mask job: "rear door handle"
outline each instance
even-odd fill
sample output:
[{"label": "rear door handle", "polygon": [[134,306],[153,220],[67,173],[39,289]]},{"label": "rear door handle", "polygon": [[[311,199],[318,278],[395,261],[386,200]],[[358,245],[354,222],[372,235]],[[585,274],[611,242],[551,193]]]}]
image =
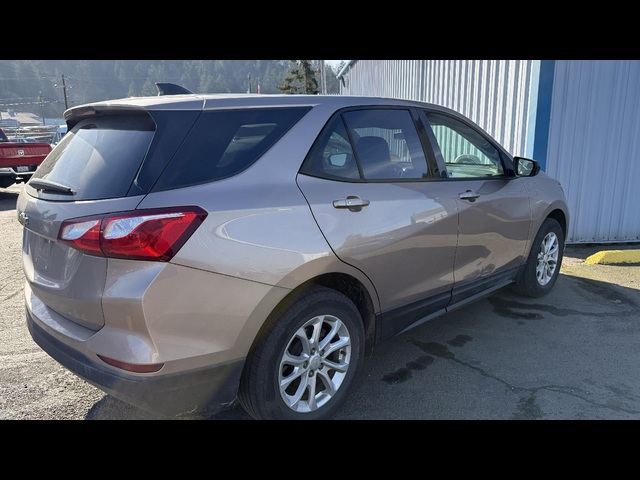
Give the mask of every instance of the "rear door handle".
[{"label": "rear door handle", "polygon": [[362,199],[357,196],[349,196],[345,199],[337,200],[333,201],[334,208],[341,209],[353,209],[358,211],[362,208],[370,205],[370,200]]},{"label": "rear door handle", "polygon": [[481,195],[477,193],[472,190],[467,190],[466,192],[462,193],[459,194],[459,198],[463,200],[475,201],[475,200],[481,196]]}]

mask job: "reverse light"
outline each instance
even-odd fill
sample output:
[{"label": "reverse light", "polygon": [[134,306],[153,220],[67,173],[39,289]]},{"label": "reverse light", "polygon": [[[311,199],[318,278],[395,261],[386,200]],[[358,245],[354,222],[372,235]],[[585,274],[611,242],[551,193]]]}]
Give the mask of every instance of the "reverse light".
[{"label": "reverse light", "polygon": [[100,229],[101,219],[88,220],[76,222],[65,222],[62,227],[60,232],[59,239],[72,247],[92,255],[103,256],[100,246]]},{"label": "reverse light", "polygon": [[135,211],[96,217],[75,219],[64,222],[60,231],[59,240],[67,245],[90,255],[94,255],[135,260],[157,261],[168,262],[179,250],[206,218],[207,212],[198,207],[175,207],[171,208]]}]

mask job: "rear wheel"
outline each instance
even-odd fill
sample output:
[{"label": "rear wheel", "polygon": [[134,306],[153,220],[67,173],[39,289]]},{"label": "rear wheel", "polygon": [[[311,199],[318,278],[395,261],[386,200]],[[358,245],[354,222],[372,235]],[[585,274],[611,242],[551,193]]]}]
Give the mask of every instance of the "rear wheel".
[{"label": "rear wheel", "polygon": [[533,297],[540,297],[549,293],[553,287],[558,277],[563,257],[564,241],[564,233],[560,225],[555,219],[547,218],[543,223],[534,241],[526,264],[523,273],[514,286],[515,291],[523,295]]},{"label": "rear wheel", "polygon": [[356,307],[348,298],[336,291],[322,287],[315,287],[293,297],[275,314],[247,361],[241,383],[239,399],[246,411],[256,419],[324,419],[334,414],[346,398],[350,386],[362,361],[364,350],[364,332],[361,317]]}]

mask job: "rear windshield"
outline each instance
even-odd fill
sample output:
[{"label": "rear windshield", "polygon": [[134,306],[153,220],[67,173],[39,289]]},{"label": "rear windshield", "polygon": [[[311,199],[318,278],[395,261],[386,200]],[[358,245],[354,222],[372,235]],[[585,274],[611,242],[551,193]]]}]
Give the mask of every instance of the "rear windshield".
[{"label": "rear windshield", "polygon": [[107,199],[126,196],[131,185],[147,153],[155,132],[155,123],[146,113],[133,115],[116,115],[83,120],[76,124],[40,166],[33,178],[43,179],[61,184],[77,192],[74,196],[60,199],[72,201]]},{"label": "rear windshield", "polygon": [[182,146],[160,177],[153,189],[155,191],[171,189],[216,181],[238,174],[253,164],[269,149],[297,122],[310,110],[306,107],[300,108],[269,108],[204,112],[185,140]]}]

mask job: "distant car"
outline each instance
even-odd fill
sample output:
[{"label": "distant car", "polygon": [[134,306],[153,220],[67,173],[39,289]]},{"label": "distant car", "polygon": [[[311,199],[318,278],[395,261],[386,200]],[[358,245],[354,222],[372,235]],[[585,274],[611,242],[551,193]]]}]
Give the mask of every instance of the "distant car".
[{"label": "distant car", "polygon": [[2,130],[0,130],[0,188],[6,188],[16,183],[20,183],[28,181],[41,163],[51,151],[52,147],[47,143],[38,143],[33,138],[34,142],[26,141],[27,139],[19,138],[14,141],[8,139]]},{"label": "distant car", "polygon": [[175,416],[209,414],[230,406],[238,398],[249,414],[258,419],[318,419],[330,417],[344,401],[366,353],[380,342],[513,283],[519,293],[537,298],[550,292],[559,275],[569,218],[563,189],[532,160],[514,157],[474,123],[452,110],[424,103],[368,97],[281,95],[171,95],[155,98],[127,99],[76,107],[65,113],[70,130],[19,195],[16,212],[25,229],[23,253],[27,325],[36,343],[66,367],[108,393],[147,410]]}]

